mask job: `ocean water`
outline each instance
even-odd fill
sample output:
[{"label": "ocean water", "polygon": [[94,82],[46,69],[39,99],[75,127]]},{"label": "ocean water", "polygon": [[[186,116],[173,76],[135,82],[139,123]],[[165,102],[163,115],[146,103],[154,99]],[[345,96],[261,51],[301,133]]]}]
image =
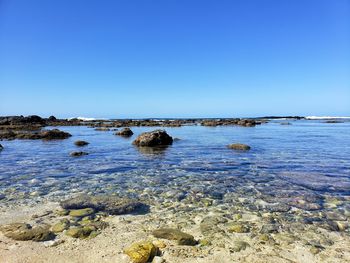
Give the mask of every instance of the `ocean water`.
[{"label": "ocean water", "polygon": [[[114,135],[114,131],[97,131],[88,127],[56,127],[72,134],[70,139],[53,141],[25,140],[1,141],[4,149],[0,154],[0,206],[11,204],[31,204],[48,200],[59,201],[77,193],[105,193],[142,198],[158,203],[169,201],[199,202],[204,199],[212,200],[213,205],[230,204],[240,201],[247,209],[272,211],[276,210],[288,211],[294,208],[305,210],[308,217],[310,212],[330,209],[325,203],[333,197],[343,200],[341,207],[337,206],[337,211],[343,214],[350,209],[350,122],[332,124],[317,120],[304,120],[290,121],[291,125],[280,125],[280,121],[276,120],[256,127],[223,126],[219,127],[186,126],[178,128],[164,128],[170,135],[179,139],[165,149],[140,149],[132,145],[132,141],[142,132],[157,129],[153,127],[132,127],[134,134],[130,139]],[[226,148],[228,144],[237,142],[244,143],[253,147],[247,152],[239,152]],[[79,157],[72,157],[68,154],[73,151],[86,151],[90,155]],[[77,140],[87,140],[90,144],[84,147],[78,147],[73,144]]]}]

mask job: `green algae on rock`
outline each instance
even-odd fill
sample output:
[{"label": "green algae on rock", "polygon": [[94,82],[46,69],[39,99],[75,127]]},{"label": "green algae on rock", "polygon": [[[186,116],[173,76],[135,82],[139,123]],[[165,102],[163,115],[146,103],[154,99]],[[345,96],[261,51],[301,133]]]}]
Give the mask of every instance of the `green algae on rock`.
[{"label": "green algae on rock", "polygon": [[131,262],[136,263],[146,263],[152,261],[153,257],[157,256],[158,250],[157,248],[152,242],[148,241],[141,241],[132,244],[128,247],[124,249],[124,253],[130,257]]},{"label": "green algae on rock", "polygon": [[52,226],[51,230],[55,233],[63,232],[63,231],[68,229],[70,225],[70,221],[67,219],[61,219],[63,220],[59,220],[61,221]]},{"label": "green algae on rock", "polygon": [[22,241],[26,241],[30,240],[35,241],[45,241],[53,239],[56,236],[49,230],[51,226],[45,225],[38,226],[32,227],[31,225],[23,223],[14,223],[6,225],[0,227],[0,231],[7,237],[15,240]]},{"label": "green algae on rock", "polygon": [[66,234],[67,235],[72,237],[77,238],[83,239],[88,238],[93,230],[91,228],[81,227],[74,227],[69,229],[65,232]]},{"label": "green algae on rock", "polygon": [[69,215],[73,217],[83,217],[91,215],[94,213],[94,209],[90,208],[82,208],[84,209],[80,209],[70,210]]},{"label": "green algae on rock", "polygon": [[159,228],[161,229],[154,230],[152,233],[152,235],[158,238],[162,238],[170,240],[177,240],[179,245],[186,245],[193,246],[197,244],[197,242],[192,235],[185,233],[177,229],[171,228]]}]

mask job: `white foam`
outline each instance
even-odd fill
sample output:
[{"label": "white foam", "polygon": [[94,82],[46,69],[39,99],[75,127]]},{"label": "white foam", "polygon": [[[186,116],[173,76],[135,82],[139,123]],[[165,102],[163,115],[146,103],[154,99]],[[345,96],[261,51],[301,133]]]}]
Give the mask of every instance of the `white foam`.
[{"label": "white foam", "polygon": [[[73,118],[68,118],[68,120],[77,119],[83,121],[91,121],[98,120],[96,118],[82,117],[71,117]],[[101,119],[103,118],[98,118]]]},{"label": "white foam", "polygon": [[350,117],[340,116],[309,116],[305,117],[305,119],[314,120],[330,119],[350,119]]}]

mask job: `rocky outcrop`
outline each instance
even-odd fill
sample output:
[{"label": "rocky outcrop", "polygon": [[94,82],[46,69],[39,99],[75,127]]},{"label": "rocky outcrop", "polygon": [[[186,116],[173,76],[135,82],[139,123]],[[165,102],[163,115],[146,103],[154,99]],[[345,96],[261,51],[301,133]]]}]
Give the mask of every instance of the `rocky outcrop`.
[{"label": "rocky outcrop", "polygon": [[0,117],[0,125],[17,125],[36,124],[45,124],[45,120],[42,118],[36,115],[31,115],[26,117],[22,116],[10,116]]},{"label": "rocky outcrop", "polygon": [[131,129],[127,127],[125,128],[124,128],[120,131],[119,131],[114,134],[117,135],[125,137],[129,137],[133,135],[133,133]]},{"label": "rocky outcrop", "polygon": [[145,132],[141,134],[135,139],[133,143],[134,145],[143,147],[146,146],[148,147],[159,146],[171,145],[173,142],[173,138],[167,134],[165,130],[156,130],[149,132]]},{"label": "rocky outcrop", "polygon": [[128,198],[122,198],[114,196],[108,195],[102,196],[98,196],[80,195],[80,196],[61,202],[61,206],[65,209],[76,209],[91,208],[97,211],[102,211],[113,215],[126,214],[134,212],[140,211],[147,207],[146,205],[136,200]]},{"label": "rocky outcrop", "polygon": [[154,230],[152,233],[152,235],[158,238],[162,238],[170,240],[177,240],[179,245],[188,245],[193,246],[197,244],[197,242],[192,235],[185,233],[177,229],[169,228],[159,228],[161,229]]},{"label": "rocky outcrop", "polygon": [[203,126],[213,126],[211,127],[220,126],[235,125],[247,127],[253,127],[256,125],[262,124],[261,123],[261,121],[258,121],[254,119],[242,119],[237,118],[233,119],[210,119],[201,121],[200,124]]},{"label": "rocky outcrop", "polygon": [[0,139],[6,139],[10,140],[17,139],[32,139],[30,140],[38,139],[49,140],[64,139],[68,138],[72,135],[68,133],[57,129],[52,129],[54,130],[43,130],[39,132],[19,131],[5,130],[7,131],[0,132]]},{"label": "rocky outcrop", "polygon": [[232,144],[228,145],[228,148],[235,150],[242,151],[247,151],[251,149],[252,148],[248,145],[239,143],[234,143],[236,144]]}]

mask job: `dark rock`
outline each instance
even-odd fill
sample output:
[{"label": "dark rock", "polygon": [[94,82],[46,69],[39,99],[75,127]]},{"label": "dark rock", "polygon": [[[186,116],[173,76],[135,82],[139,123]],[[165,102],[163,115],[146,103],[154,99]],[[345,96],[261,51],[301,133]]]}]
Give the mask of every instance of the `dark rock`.
[{"label": "dark rock", "polygon": [[120,131],[116,132],[115,135],[121,135],[119,136],[129,137],[133,135],[133,133],[131,129],[127,127],[125,128],[124,128]]},{"label": "dark rock", "polygon": [[139,212],[148,206],[136,200],[127,198],[122,198],[114,196],[94,196],[82,195],[77,197],[61,202],[61,206],[65,209],[73,209],[92,208],[96,211],[103,211],[113,215],[124,214],[135,212]]},{"label": "dark rock", "polygon": [[88,142],[80,140],[76,141],[73,143],[77,146],[84,146],[90,144]]},{"label": "dark rock", "polygon": [[172,137],[167,134],[166,131],[162,130],[154,130],[156,131],[147,132],[143,133],[136,138],[133,143],[134,145],[139,146],[150,146],[150,147],[154,146],[171,145],[173,141]]},{"label": "dark rock", "polygon": [[12,223],[12,224],[1,226],[0,229],[6,237],[16,240],[23,241],[31,240],[36,241],[45,241],[53,239],[56,236],[49,230],[50,228],[51,227],[47,225],[43,226],[37,226],[33,228],[32,227],[31,225],[22,223]]},{"label": "dark rock", "polygon": [[4,147],[0,144],[0,151],[3,150]]},{"label": "dark rock", "polygon": [[80,151],[78,152],[72,152],[71,151],[70,156],[75,157],[83,156],[84,155],[89,155],[87,154],[89,153]]},{"label": "dark rock", "polygon": [[65,139],[71,136],[72,135],[68,133],[57,129],[52,129],[54,130],[45,130],[38,132],[18,131],[15,132],[11,130],[8,130],[0,133],[0,139],[10,139],[8,140],[15,139],[39,139],[50,140],[61,139]]},{"label": "dark rock", "polygon": [[47,119],[50,121],[56,121],[57,120],[55,116],[51,116]]},{"label": "dark rock", "polygon": [[198,243],[194,238],[192,235],[185,233],[177,229],[169,228],[163,228],[155,230],[152,233],[152,235],[158,238],[162,238],[170,240],[177,240],[179,245],[186,245],[193,246],[197,244]]},{"label": "dark rock", "polygon": [[236,144],[232,144],[228,145],[228,148],[241,151],[247,151],[251,149],[251,147],[245,144],[237,143]]},{"label": "dark rock", "polygon": [[61,131],[57,129],[52,129],[54,130],[45,130],[40,133],[41,138],[47,140],[61,139],[65,139],[71,137],[71,134],[67,133],[68,132]]}]

